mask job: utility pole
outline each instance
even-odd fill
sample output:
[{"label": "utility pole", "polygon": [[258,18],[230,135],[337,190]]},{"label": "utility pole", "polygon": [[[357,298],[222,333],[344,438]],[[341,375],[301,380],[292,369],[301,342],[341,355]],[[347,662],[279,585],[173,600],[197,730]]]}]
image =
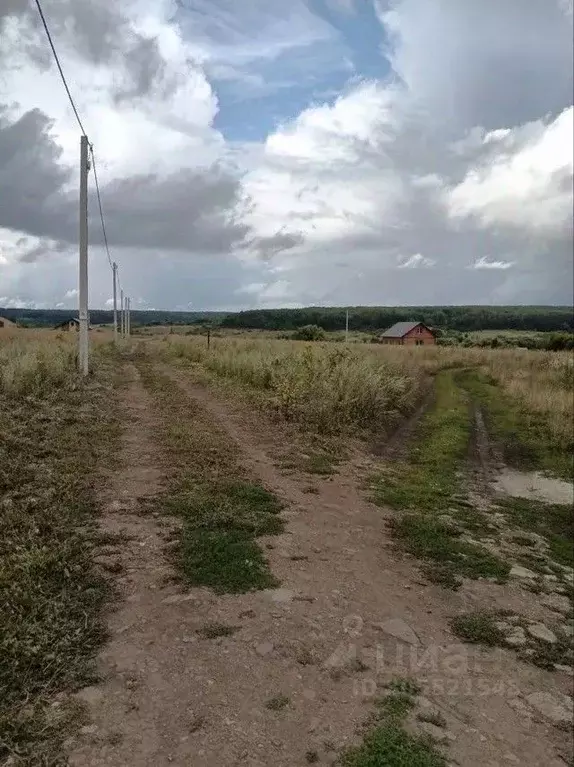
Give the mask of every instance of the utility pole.
[{"label": "utility pole", "polygon": [[117,265],[114,261],[112,265],[113,277],[113,332],[114,342],[117,346],[118,338],[118,329],[117,306]]},{"label": "utility pole", "polygon": [[120,315],[120,322],[121,336],[123,340],[125,333],[125,308],[124,293],[122,288],[120,292],[121,293],[120,306],[121,306]]},{"label": "utility pole", "polygon": [[78,357],[80,373],[85,377],[89,371],[88,296],[88,197],[87,193],[89,164],[88,155],[88,139],[86,135],[81,135],[80,160],[79,231],[79,353]]},{"label": "utility pole", "polygon": [[349,311],[347,308],[346,312],[346,316],[345,333],[345,342],[348,342],[349,324]]},{"label": "utility pole", "polygon": [[127,304],[126,311],[126,335],[129,339],[130,334],[131,326],[130,328],[131,320],[130,314],[131,304],[131,299],[128,297],[126,300]]}]

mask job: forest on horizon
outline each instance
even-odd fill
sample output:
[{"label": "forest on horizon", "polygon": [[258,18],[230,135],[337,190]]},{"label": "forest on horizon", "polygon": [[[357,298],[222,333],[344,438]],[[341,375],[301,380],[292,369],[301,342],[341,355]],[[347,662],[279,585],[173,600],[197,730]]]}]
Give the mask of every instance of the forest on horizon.
[{"label": "forest on horizon", "polygon": [[[373,332],[383,330],[398,321],[420,321],[434,328],[466,332],[480,330],[558,331],[574,331],[574,313],[571,306],[422,306],[418,307],[349,307],[349,328],[353,331]],[[205,324],[233,329],[290,331],[308,325],[316,325],[327,331],[344,330],[347,307],[308,307],[292,309],[258,309],[235,312],[188,311],[131,311],[132,325],[172,325]],[[14,308],[0,308],[0,315],[23,326],[34,327],[51,327],[78,314],[71,310],[62,310]],[[90,319],[93,325],[112,323],[114,314],[109,310],[90,310]]]}]

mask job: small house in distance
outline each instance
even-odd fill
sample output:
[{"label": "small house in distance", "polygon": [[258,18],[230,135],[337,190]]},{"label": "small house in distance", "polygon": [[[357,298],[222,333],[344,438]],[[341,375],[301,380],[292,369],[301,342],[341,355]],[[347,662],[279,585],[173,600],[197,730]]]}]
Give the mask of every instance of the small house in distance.
[{"label": "small house in distance", "polygon": [[80,324],[78,318],[69,318],[58,324],[55,327],[56,330],[73,331],[78,331]]},{"label": "small house in distance", "polygon": [[385,344],[414,345],[435,345],[435,338],[432,332],[427,326],[420,322],[397,322],[380,336],[380,341]]},{"label": "small house in distance", "polygon": [[0,316],[0,328],[15,328],[17,327],[16,323],[15,323],[7,318]]}]

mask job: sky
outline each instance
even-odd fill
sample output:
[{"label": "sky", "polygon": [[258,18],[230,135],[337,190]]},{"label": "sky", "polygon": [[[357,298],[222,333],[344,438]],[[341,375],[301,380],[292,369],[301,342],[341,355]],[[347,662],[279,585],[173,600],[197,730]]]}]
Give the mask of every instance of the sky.
[{"label": "sky", "polygon": [[[121,284],[137,309],[217,310],[328,305],[572,304],[573,285],[572,218],[573,197],[573,0],[250,0],[43,0],[42,6],[76,105],[95,153],[111,257],[118,263]],[[59,77],[34,0],[1,0],[0,19],[0,307],[77,308],[78,202],[80,132]],[[89,180],[89,243],[90,307],[111,305],[112,281],[102,235],[92,170]]]}]

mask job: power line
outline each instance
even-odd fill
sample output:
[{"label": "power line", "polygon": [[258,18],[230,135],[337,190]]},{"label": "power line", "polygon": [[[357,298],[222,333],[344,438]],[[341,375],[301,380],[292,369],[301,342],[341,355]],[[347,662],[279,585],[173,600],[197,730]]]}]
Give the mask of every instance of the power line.
[{"label": "power line", "polygon": [[74,102],[60,63],[48,26],[39,0],[35,0],[38,11],[40,16],[51,48],[64,86],[74,113],[83,135],[87,135]]},{"label": "power line", "polygon": [[[87,319],[87,297],[87,213],[88,209],[87,192],[88,157],[91,155],[99,212],[107,258],[114,277],[114,317],[116,309],[116,282],[120,285],[117,266],[111,259],[104,217],[93,145],[90,143],[69,88],[39,0],[35,0],[36,5],[66,92],[73,111],[82,134],[82,161],[81,170],[80,197],[82,201],[82,188],[84,193],[83,213],[80,214],[80,222],[85,221],[84,232],[84,240],[82,240],[82,222],[80,226],[80,323],[82,323],[83,311]],[[85,365],[81,366],[84,374],[88,373],[88,350],[87,327],[86,323],[85,350],[82,345],[82,332],[80,332],[80,358],[85,353]],[[82,263],[85,267],[85,304],[82,304]]]},{"label": "power line", "polygon": [[98,179],[96,165],[95,157],[92,144],[90,147],[90,151],[92,159],[92,166],[93,170],[100,216],[104,241],[107,257],[111,269],[113,269],[113,265],[109,250],[108,242],[103,212],[100,192]]},{"label": "power line", "polygon": [[[82,133],[87,139],[87,135],[77,109],[74,102],[55,48],[45,17],[39,0],[35,0],[38,10],[63,83],[71,105]],[[90,143],[89,147],[91,156],[97,195],[98,204],[107,258],[111,269],[112,267],[112,260],[110,254],[103,212],[94,153],[93,147]]]}]

